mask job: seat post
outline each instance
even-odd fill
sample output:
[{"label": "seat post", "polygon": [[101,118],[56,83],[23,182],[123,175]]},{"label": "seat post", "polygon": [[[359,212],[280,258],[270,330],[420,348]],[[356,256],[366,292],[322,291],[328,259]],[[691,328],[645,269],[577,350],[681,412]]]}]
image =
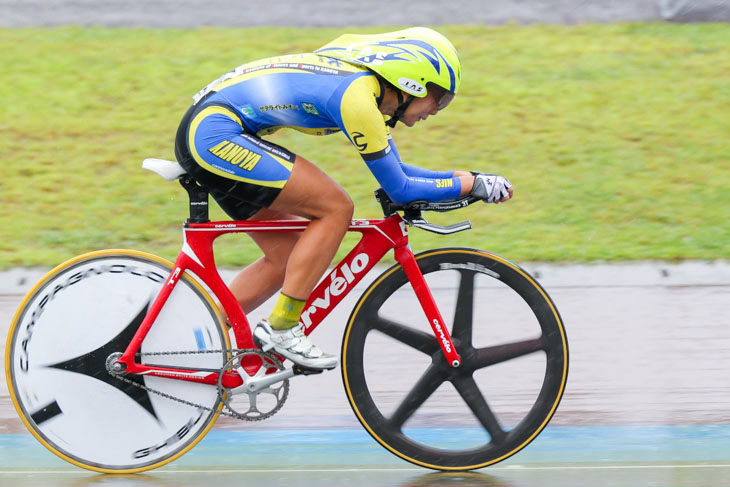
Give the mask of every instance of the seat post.
[{"label": "seat post", "polygon": [[209,223],[208,191],[197,183],[190,175],[185,174],[179,177],[179,181],[183,188],[188,192],[189,198],[189,211],[190,215],[186,223]]}]

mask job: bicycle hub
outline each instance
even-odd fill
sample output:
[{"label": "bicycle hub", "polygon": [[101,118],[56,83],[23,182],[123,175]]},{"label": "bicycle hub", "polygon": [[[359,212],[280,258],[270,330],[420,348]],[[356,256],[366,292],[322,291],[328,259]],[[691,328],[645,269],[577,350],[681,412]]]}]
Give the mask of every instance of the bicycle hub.
[{"label": "bicycle hub", "polygon": [[116,352],[109,355],[106,360],[106,367],[109,372],[114,373],[122,373],[126,369],[126,365],[122,363],[116,362],[124,355],[120,352]]}]

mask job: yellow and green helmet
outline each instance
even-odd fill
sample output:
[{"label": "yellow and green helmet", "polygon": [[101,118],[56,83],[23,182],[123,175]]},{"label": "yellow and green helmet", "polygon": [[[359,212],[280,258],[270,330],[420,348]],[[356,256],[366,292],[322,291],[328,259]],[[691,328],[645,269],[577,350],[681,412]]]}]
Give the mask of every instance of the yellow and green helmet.
[{"label": "yellow and green helmet", "polygon": [[449,95],[442,98],[439,109],[445,107],[457,92],[461,81],[461,64],[455,48],[445,36],[431,29],[423,27],[416,27],[398,31],[372,35],[345,34],[319,49],[314,53],[368,68],[402,91],[416,97],[427,96],[430,83],[436,85]]}]

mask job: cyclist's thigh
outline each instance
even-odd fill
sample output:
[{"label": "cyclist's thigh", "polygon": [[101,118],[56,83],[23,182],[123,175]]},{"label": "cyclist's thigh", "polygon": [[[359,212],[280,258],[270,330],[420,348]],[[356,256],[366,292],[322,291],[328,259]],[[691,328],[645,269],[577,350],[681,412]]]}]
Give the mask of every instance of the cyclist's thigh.
[{"label": "cyclist's thigh", "polygon": [[321,218],[329,215],[340,214],[348,220],[352,217],[353,203],[346,191],[323,171],[313,164],[300,156],[296,156],[296,163],[288,182],[281,192],[271,205],[270,208],[274,210],[288,212],[308,218]]},{"label": "cyclist's thigh", "polygon": [[241,121],[229,107],[212,104],[197,108],[183,119],[176,143],[176,152],[182,166],[201,184],[207,187],[220,206],[234,219],[248,219],[261,208],[268,207],[279,194],[290,176],[296,155],[281,147],[244,132]]},{"label": "cyclist's thigh", "polygon": [[[292,249],[298,240],[301,234],[300,232],[253,232],[249,234],[266,256],[270,260],[275,263],[280,263],[285,266],[289,255]],[[299,218],[296,215],[264,208],[258,211],[250,220],[294,220]]]}]

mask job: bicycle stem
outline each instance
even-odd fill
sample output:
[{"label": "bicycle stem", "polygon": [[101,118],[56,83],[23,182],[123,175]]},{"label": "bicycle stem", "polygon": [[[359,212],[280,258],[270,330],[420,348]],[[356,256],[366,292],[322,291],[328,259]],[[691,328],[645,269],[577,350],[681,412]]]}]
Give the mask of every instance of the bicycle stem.
[{"label": "bicycle stem", "polygon": [[461,360],[458,354],[442,317],[423,275],[418,266],[414,255],[408,246],[394,248],[395,260],[400,263],[404,270],[428,319],[434,334],[450,366],[458,368],[461,364]]}]

